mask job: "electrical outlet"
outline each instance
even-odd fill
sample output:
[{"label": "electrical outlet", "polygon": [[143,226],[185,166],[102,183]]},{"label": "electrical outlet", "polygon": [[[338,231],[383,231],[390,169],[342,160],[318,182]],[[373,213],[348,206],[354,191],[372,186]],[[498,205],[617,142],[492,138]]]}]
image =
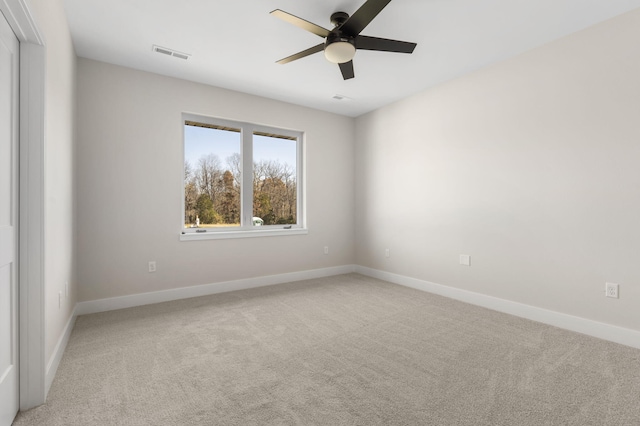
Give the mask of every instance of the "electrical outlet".
[{"label": "electrical outlet", "polygon": [[327,255],[329,254],[329,248],[328,246],[324,246],[324,254]]},{"label": "electrical outlet", "polygon": [[459,258],[459,262],[461,265],[470,266],[470,255],[460,255]]},{"label": "electrical outlet", "polygon": [[606,297],[613,298],[619,298],[619,285],[614,283],[606,283],[605,289],[605,293]]},{"label": "electrical outlet", "polygon": [[149,261],[148,265],[148,269],[149,273],[157,272],[156,271],[156,261]]},{"label": "electrical outlet", "polygon": [[385,249],[385,257],[388,258],[390,257],[390,249],[386,248],[388,249]]}]

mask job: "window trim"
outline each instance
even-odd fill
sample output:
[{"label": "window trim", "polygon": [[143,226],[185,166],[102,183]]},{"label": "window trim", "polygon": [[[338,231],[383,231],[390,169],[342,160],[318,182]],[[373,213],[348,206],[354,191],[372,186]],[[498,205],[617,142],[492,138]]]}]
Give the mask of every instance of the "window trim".
[{"label": "window trim", "polygon": [[[182,140],[182,179],[181,226],[180,241],[188,241],[210,239],[223,239],[307,234],[305,207],[305,166],[304,161],[305,133],[301,131],[227,119],[190,113],[182,113],[181,118]],[[188,121],[236,129],[240,129],[241,139],[242,183],[240,210],[241,214],[241,226],[210,228],[185,228],[185,194],[184,175],[185,153],[185,126]],[[296,143],[296,224],[284,225],[265,225],[257,227],[252,225],[253,211],[253,136],[255,132],[272,135],[279,135],[294,139]],[[251,170],[251,173],[244,173],[245,170]]]}]

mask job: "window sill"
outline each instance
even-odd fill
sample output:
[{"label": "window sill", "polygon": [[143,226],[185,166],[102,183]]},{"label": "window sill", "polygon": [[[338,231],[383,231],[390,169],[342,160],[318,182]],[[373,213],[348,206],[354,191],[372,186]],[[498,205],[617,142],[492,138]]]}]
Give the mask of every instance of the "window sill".
[{"label": "window sill", "polygon": [[292,229],[280,229],[252,230],[217,231],[201,233],[180,233],[180,241],[193,241],[219,239],[252,238],[259,237],[281,236],[300,235],[304,235],[308,234],[308,229],[304,228],[296,228]]}]

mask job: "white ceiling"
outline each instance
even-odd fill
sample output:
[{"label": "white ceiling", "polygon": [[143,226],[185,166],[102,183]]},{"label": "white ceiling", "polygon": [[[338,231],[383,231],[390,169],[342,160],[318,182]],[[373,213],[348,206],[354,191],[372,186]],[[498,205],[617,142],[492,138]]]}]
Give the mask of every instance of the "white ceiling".
[{"label": "white ceiling", "polygon": [[[181,0],[63,0],[77,54],[83,57],[244,92],[350,116],[357,116],[435,85],[549,42],[640,6],[640,0],[393,0],[361,34],[366,35],[415,42],[417,47],[412,55],[384,52],[358,51],[354,59],[356,78],[344,81],[337,65],[329,63],[320,53],[280,66],[275,61],[322,42],[319,37],[269,15],[270,10],[281,9],[331,30],[329,16],[337,10],[353,14],[365,0]],[[186,61],[152,52],[153,44],[192,54]],[[352,99],[339,101],[332,98],[336,93]]]}]

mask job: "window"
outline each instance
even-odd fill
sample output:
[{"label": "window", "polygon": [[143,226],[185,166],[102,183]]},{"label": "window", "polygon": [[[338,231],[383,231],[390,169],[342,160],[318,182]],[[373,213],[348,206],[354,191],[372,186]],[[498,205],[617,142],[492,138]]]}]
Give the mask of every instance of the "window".
[{"label": "window", "polygon": [[184,182],[182,239],[221,238],[267,235],[298,234],[304,232],[302,209],[302,133],[288,130],[188,114],[183,114],[184,140]]}]

